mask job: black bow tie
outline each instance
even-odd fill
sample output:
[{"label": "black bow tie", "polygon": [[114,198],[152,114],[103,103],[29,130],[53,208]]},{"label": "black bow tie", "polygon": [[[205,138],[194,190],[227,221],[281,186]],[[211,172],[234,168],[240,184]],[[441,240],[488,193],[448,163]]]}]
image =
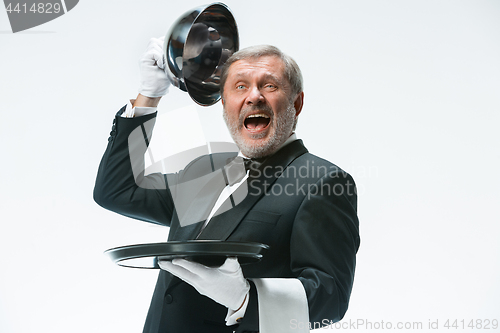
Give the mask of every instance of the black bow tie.
[{"label": "black bow tie", "polygon": [[237,156],[236,158],[228,160],[227,164],[224,168],[224,173],[226,180],[226,185],[232,185],[240,181],[248,172],[250,177],[255,177],[258,173],[258,169],[262,163],[263,163],[264,159],[252,159],[244,158]]},{"label": "black bow tie", "polygon": [[252,173],[256,171],[259,168],[263,161],[262,159],[253,159],[243,158],[243,161],[245,168],[246,171],[250,171],[250,173]]}]

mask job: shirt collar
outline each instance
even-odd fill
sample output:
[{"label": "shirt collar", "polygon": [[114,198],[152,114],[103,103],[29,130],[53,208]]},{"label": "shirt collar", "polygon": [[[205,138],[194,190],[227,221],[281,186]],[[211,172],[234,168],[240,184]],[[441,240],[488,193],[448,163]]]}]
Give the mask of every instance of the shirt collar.
[{"label": "shirt collar", "polygon": [[[297,136],[295,132],[293,132],[287,140],[277,149],[275,153],[287,145],[296,140],[297,140]],[[245,158],[249,158],[244,155],[243,155],[241,151],[240,150],[238,153],[238,156]]]}]

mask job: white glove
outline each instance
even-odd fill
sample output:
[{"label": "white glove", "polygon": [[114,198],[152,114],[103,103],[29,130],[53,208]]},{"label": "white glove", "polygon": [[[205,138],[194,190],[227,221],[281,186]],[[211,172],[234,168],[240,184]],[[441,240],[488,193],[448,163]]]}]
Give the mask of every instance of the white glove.
[{"label": "white glove", "polygon": [[166,95],[170,83],[164,70],[165,66],[163,52],[164,37],[159,38],[151,38],[146,50],[139,62],[140,70],[140,82],[139,93],[144,96],[149,97],[160,97]]},{"label": "white glove", "polygon": [[224,264],[220,267],[212,268],[193,262],[183,259],[175,259],[171,261],[159,260],[159,266],[163,269],[171,273],[194,287],[199,293],[208,297],[232,310],[237,310],[241,307],[250,288],[248,281],[244,277],[241,268],[238,262],[237,258],[227,258]]}]

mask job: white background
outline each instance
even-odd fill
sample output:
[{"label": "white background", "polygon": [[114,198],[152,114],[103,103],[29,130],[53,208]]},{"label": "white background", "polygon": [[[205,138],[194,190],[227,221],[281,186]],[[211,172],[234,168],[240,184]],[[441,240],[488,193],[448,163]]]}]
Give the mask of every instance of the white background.
[{"label": "white background", "polygon": [[[368,320],[373,323],[422,322],[425,331],[429,322],[438,320],[441,330],[446,319],[471,320],[500,319],[499,164],[500,84],[500,1],[306,1],[227,1],[239,25],[241,46],[272,43],[297,59],[305,77],[305,106],[299,120],[298,133],[310,151],[340,165],[354,176],[359,188],[359,214],[362,238],[350,307],[344,321]],[[0,332],[12,333],[45,332],[141,332],[158,272],[117,267],[101,253],[112,246],[164,240],[168,229],[150,226],[104,210],[92,201],[92,192],[98,164],[106,145],[115,112],[137,93],[139,59],[150,37],[164,35],[172,22],[184,12],[203,3],[196,1],[110,1],[84,0],[64,16],[24,32],[11,34],[6,12],[0,9],[0,103],[1,107],[0,232]],[[164,112],[193,104],[187,95],[173,87],[159,106]],[[221,127],[220,104],[200,112],[212,120],[203,125],[213,129]],[[179,126],[189,125],[191,119],[178,118]],[[352,331],[364,331],[361,325]]]}]

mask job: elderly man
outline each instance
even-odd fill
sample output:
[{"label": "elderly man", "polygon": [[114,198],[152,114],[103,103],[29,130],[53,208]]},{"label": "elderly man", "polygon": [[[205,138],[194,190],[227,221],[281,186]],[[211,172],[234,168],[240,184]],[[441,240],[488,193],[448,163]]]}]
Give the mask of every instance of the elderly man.
[{"label": "elderly man", "polygon": [[[141,62],[141,88],[138,97],[117,113],[107,148],[100,165],[94,192],[94,200],[103,207],[127,216],[170,227],[169,242],[189,239],[260,242],[271,246],[259,263],[240,266],[236,258],[228,258],[222,266],[213,268],[182,259],[160,262],[161,269],[144,328],[146,333],[181,332],[304,332],[311,328],[328,325],[341,319],[347,309],[355,272],[355,256],[359,246],[358,220],[356,210],[357,200],[353,178],[337,166],[308,152],[294,132],[304,99],[301,73],[295,61],[273,46],[255,46],[236,52],[225,64],[221,76],[221,89],[224,121],[240,151],[238,155],[253,160],[252,168],[239,183],[230,185],[221,192],[214,193],[217,199],[206,220],[185,226],[180,224],[171,189],[158,186],[140,187],[134,177],[129,156],[129,135],[137,126],[150,133],[152,127],[143,125],[156,117],[156,107],[168,88],[168,81],[163,71],[162,41],[153,38]],[[216,169],[224,167],[237,154],[219,153],[197,158],[176,175],[149,175],[145,178],[179,183],[204,175],[207,163]],[[214,214],[222,205],[224,192],[235,193],[245,180],[248,185],[248,194],[233,208]]]}]

